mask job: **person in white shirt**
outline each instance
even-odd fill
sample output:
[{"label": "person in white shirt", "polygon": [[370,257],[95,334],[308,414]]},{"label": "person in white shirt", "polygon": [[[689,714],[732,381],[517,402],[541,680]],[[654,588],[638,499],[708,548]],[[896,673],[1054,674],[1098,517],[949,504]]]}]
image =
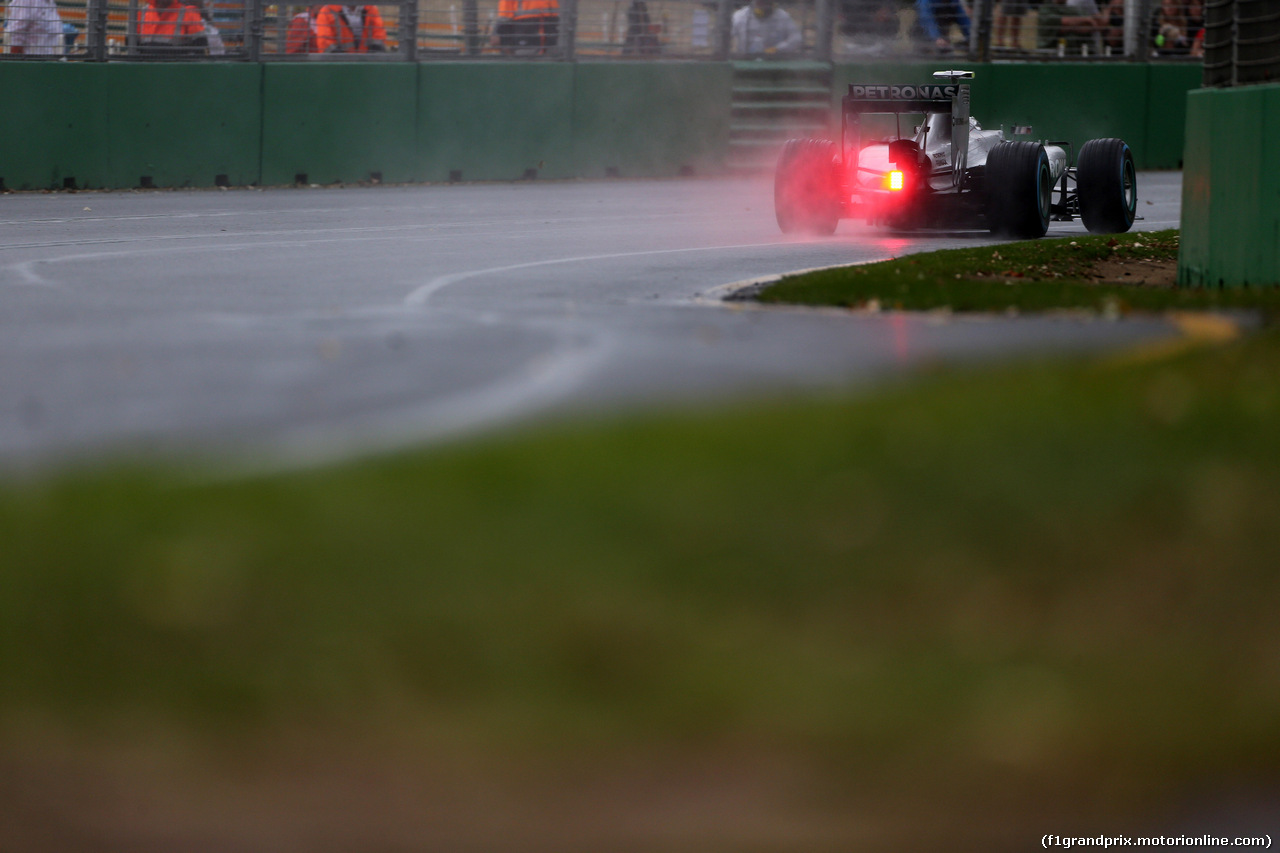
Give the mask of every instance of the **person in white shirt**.
[{"label": "person in white shirt", "polygon": [[10,0],[7,7],[5,29],[11,54],[47,55],[59,55],[64,52],[63,25],[53,0]]},{"label": "person in white shirt", "polygon": [[210,56],[226,56],[226,49],[219,30],[203,0],[190,0],[189,4],[196,9],[204,23],[204,34],[208,44],[208,52]]},{"label": "person in white shirt", "polygon": [[734,52],[740,54],[766,54],[796,52],[801,48],[803,40],[801,30],[787,12],[775,6],[773,0],[753,0],[749,5],[738,10],[733,14],[731,30],[734,44]]}]

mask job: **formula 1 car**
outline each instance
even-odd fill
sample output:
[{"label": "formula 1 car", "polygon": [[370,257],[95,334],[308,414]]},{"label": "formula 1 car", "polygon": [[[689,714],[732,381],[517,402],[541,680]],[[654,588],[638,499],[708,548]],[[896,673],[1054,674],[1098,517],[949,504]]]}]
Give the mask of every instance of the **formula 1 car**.
[{"label": "formula 1 car", "polygon": [[[851,85],[842,100],[841,144],[825,139],[791,139],[782,147],[775,175],[775,215],[782,232],[832,234],[841,218],[861,218],[897,229],[933,227],[988,227],[992,233],[1023,238],[1044,237],[1050,221],[1071,221],[1078,215],[1088,230],[1097,233],[1127,232],[1135,219],[1137,197],[1135,164],[1128,144],[1117,138],[1092,139],[1082,146],[1074,166],[1069,163],[1070,144],[1005,139],[1003,130],[983,130],[969,114],[970,86],[958,81],[974,78],[970,71],[946,71],[933,74],[938,83],[921,85]],[[896,131],[890,138],[863,144],[864,116],[874,114],[892,115]],[[923,115],[923,121],[908,138],[901,135],[902,116]],[[1030,134],[1030,128],[1014,128],[1014,135]]]}]

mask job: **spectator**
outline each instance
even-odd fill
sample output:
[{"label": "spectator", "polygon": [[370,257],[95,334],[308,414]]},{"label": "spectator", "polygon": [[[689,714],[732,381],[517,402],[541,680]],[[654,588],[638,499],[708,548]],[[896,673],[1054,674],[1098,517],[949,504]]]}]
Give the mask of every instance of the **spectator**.
[{"label": "spectator", "polygon": [[1188,0],[1185,6],[1185,10],[1188,28],[1187,32],[1191,34],[1193,38],[1204,25],[1204,3],[1200,0]]},{"label": "spectator", "polygon": [[1193,57],[1203,58],[1204,52],[1203,42],[1204,38],[1204,3],[1200,0],[1188,0],[1186,6],[1187,34],[1190,38],[1189,55]]},{"label": "spectator", "polygon": [[192,0],[191,5],[196,9],[204,24],[204,34],[207,41],[209,56],[222,56],[226,55],[226,49],[219,29],[212,19],[205,5],[205,0]]},{"label": "spectator", "polygon": [[716,11],[716,2],[703,2],[693,9],[691,27],[690,43],[692,48],[708,48],[711,44],[711,23]]},{"label": "spectator", "polygon": [[645,0],[632,0],[627,11],[627,28],[622,51],[623,55],[652,55],[660,52],[659,32],[660,28],[652,23]]},{"label": "spectator", "polygon": [[960,0],[916,0],[917,22],[925,38],[935,49],[945,52],[953,49],[949,35],[952,25],[958,25],[967,40],[970,35],[970,20]]},{"label": "spectator", "polygon": [[841,22],[840,27],[846,41],[845,47],[848,52],[863,55],[883,53],[891,42],[897,38],[901,23],[893,0],[841,0],[840,7]]},{"label": "spectator", "polygon": [[525,55],[542,55],[558,43],[559,19],[559,9],[558,0],[499,0],[492,41],[503,53]]},{"label": "spectator", "polygon": [[1113,52],[1124,53],[1124,34],[1125,0],[1109,0],[1104,12],[1107,22],[1107,26],[1104,36],[1104,46],[1110,48]]},{"label": "spectator", "polygon": [[197,9],[173,0],[153,0],[142,9],[138,30],[138,52],[143,55],[168,58],[205,54],[208,46],[204,22]]},{"label": "spectator", "polygon": [[769,54],[795,52],[801,48],[803,39],[800,29],[786,11],[774,5],[774,0],[752,0],[749,5],[737,10],[732,17],[731,31],[735,52],[741,54]]},{"label": "spectator", "polygon": [[1189,54],[1192,46],[1194,34],[1191,30],[1186,6],[1179,0],[1162,0],[1154,24],[1156,31],[1153,39],[1154,53],[1160,56],[1184,56]]},{"label": "spectator", "polygon": [[53,0],[9,0],[5,29],[11,54],[44,55],[61,55],[64,51],[63,26]]},{"label": "spectator", "polygon": [[311,5],[304,11],[299,13],[291,20],[286,37],[286,53],[290,54],[305,53],[319,53],[317,34],[318,15],[323,5]]},{"label": "spectator", "polygon": [[1101,53],[1102,32],[1107,28],[1108,16],[1099,9],[1095,0],[1049,0],[1039,9],[1040,29],[1040,48],[1045,49],[1057,49],[1060,54],[1082,54],[1088,50]]},{"label": "spectator", "polygon": [[377,7],[373,5],[324,5],[318,12],[316,24],[316,47],[320,53],[355,53],[382,52],[386,50],[386,32],[383,20]]},{"label": "spectator", "polygon": [[1021,48],[1022,30],[1022,19],[1028,10],[1027,0],[1002,0],[999,5],[995,26],[994,38],[996,46],[1017,49]]}]

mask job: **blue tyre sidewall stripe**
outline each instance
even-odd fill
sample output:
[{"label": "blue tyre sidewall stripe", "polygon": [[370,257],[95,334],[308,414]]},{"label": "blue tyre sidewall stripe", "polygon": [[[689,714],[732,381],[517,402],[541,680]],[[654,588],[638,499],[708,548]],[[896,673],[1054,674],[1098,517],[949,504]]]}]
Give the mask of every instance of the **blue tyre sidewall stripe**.
[{"label": "blue tyre sidewall stripe", "polygon": [[[1124,190],[1126,173],[1132,160],[1132,155],[1129,146],[1122,143],[1120,169],[1121,169],[1120,182],[1123,194]],[[1136,167],[1133,168],[1133,186],[1132,199],[1125,198],[1125,205],[1131,220],[1136,213],[1136,204],[1137,200],[1136,187]]]},{"label": "blue tyre sidewall stripe", "polygon": [[[1041,149],[1037,164],[1036,201],[1036,209],[1042,221],[1047,220],[1049,213],[1041,204],[1041,177],[1048,172],[1048,163],[1047,154]],[[1052,186],[1050,186],[1050,207],[1051,205]]]}]

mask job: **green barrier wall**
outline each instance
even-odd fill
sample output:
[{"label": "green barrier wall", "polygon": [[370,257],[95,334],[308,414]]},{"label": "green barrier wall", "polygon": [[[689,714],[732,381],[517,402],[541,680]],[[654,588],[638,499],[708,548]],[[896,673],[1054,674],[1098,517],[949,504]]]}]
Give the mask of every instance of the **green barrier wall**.
[{"label": "green barrier wall", "polygon": [[646,177],[712,173],[722,170],[729,137],[732,67],[727,64],[681,64],[628,62],[580,64],[576,70],[573,114],[574,134],[573,160],[577,176],[595,178],[613,174],[624,177]]},{"label": "green barrier wall", "polygon": [[418,180],[416,152],[417,65],[405,63],[294,63],[259,65],[262,82],[261,184],[269,185],[290,184],[304,174],[309,183],[325,184],[363,181],[400,182]]},{"label": "green barrier wall", "polygon": [[9,189],[62,188],[66,180],[78,187],[108,187],[108,152],[105,137],[108,116],[106,79],[99,69],[80,64],[13,63],[0,67],[0,103],[4,117],[0,124],[0,177]]},{"label": "green barrier wall", "polygon": [[173,63],[153,67],[137,64],[110,64],[103,68],[109,112],[106,139],[109,154],[108,187],[137,187],[147,176],[156,187],[213,186],[221,174],[231,186],[251,183],[259,174],[260,110],[253,109],[259,102],[260,73],[254,68],[235,64],[213,64],[203,67],[191,64]]},{"label": "green barrier wall", "polygon": [[0,176],[10,189],[138,187],[145,177],[156,186],[213,186],[220,174],[230,184],[247,184],[259,180],[260,72],[254,67],[225,64],[201,66],[177,64],[99,65],[64,63],[10,63],[0,67],[4,120],[0,127]]},{"label": "green barrier wall", "polygon": [[1280,177],[1266,156],[1280,145],[1280,83],[1220,90],[1196,90],[1187,97],[1186,153],[1183,183],[1181,248],[1179,260],[1179,283],[1198,286],[1280,285]]},{"label": "green barrier wall", "polygon": [[1187,93],[1201,86],[1202,68],[1195,64],[1148,65],[1148,95],[1146,101],[1146,135],[1143,154],[1145,162],[1153,164],[1149,168],[1183,168],[1187,100]]},{"label": "green barrier wall", "polygon": [[[155,186],[210,186],[223,175],[230,184],[291,185],[300,174],[312,183],[477,180],[702,174],[721,172],[727,150],[733,72],[730,63],[628,62],[538,63],[446,62],[440,63],[114,64],[13,62],[0,64],[0,94],[6,119],[0,127],[0,176],[8,188],[137,187],[146,176]],[[1070,140],[1076,147],[1093,136],[1118,135],[1129,141],[1141,168],[1177,168],[1182,155],[1185,94],[1199,76],[1195,66],[1059,64],[977,65],[972,106],[984,126],[1032,124],[1035,136]],[[942,64],[837,65],[833,70],[836,100],[849,81],[891,82],[924,80]]]},{"label": "green barrier wall", "polygon": [[[1029,125],[1034,129],[1031,138],[1070,142],[1076,153],[1090,138],[1119,137],[1129,144],[1139,168],[1155,167],[1147,156],[1146,131],[1147,70],[1145,65],[1120,65],[1116,66],[1047,64],[1043,65],[999,65],[985,68],[973,87],[972,111],[986,127]],[[1177,167],[1173,161],[1162,166]]]},{"label": "green barrier wall", "polygon": [[574,67],[566,63],[549,63],[512,65],[497,63],[432,63],[419,66],[419,90],[416,127],[418,180],[512,180],[534,175],[550,178],[576,177],[572,156]]}]

